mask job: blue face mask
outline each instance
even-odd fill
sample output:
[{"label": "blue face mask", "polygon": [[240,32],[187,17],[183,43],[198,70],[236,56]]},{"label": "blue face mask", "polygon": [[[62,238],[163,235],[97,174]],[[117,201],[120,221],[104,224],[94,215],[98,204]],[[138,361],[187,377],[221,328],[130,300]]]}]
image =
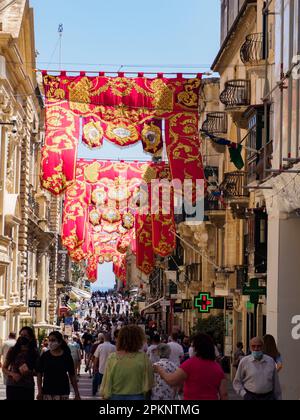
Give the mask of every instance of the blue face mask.
[{"label": "blue face mask", "polygon": [[254,351],[253,350],[252,355],[256,361],[257,359],[258,361],[262,359],[263,355],[263,352],[261,351]]}]

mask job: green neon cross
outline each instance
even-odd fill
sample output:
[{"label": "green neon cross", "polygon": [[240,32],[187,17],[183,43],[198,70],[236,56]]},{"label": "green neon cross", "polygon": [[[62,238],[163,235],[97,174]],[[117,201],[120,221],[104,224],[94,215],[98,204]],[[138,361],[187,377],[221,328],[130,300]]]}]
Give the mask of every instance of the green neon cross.
[{"label": "green neon cross", "polygon": [[194,306],[198,309],[200,313],[206,313],[210,312],[210,310],[214,308],[214,298],[211,297],[210,293],[200,293],[198,298],[196,296]]}]

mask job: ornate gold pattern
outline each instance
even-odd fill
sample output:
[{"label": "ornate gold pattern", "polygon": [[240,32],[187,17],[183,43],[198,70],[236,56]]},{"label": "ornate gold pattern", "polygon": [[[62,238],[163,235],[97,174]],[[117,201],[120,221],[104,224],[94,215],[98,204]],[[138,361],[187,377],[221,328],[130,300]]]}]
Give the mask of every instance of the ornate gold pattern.
[{"label": "ornate gold pattern", "polygon": [[130,229],[134,226],[134,217],[132,213],[128,212],[127,212],[123,214],[122,217],[123,226],[127,229],[129,230]]},{"label": "ornate gold pattern", "polygon": [[87,143],[90,147],[99,146],[100,142],[103,138],[104,136],[104,131],[102,127],[100,122],[90,122],[83,127],[83,132],[84,136],[87,141]]},{"label": "ornate gold pattern", "polygon": [[199,79],[190,79],[185,81],[184,90],[186,91],[179,93],[178,98],[179,103],[189,108],[196,108],[198,105],[198,96],[200,96],[195,93],[195,89],[199,89],[201,83]]},{"label": "ornate gold pattern", "polygon": [[104,188],[98,188],[94,190],[92,194],[92,199],[93,203],[97,205],[97,206],[101,206],[106,203],[107,195]]},{"label": "ornate gold pattern", "polygon": [[94,226],[99,225],[101,220],[101,213],[96,209],[92,209],[94,210],[90,211],[89,217],[90,223]]},{"label": "ornate gold pattern", "polygon": [[99,162],[94,162],[88,166],[86,166],[84,170],[84,174],[86,181],[90,182],[91,183],[96,183],[98,180],[98,175],[101,168],[101,166]]},{"label": "ornate gold pattern", "polygon": [[116,209],[112,208],[108,208],[104,210],[103,211],[102,216],[104,220],[105,220],[111,223],[117,222],[121,220],[121,217],[120,212]]},{"label": "ornate gold pattern", "polygon": [[142,132],[142,138],[145,144],[144,149],[145,151],[149,151],[152,153],[157,153],[158,150],[162,148],[162,144],[161,131],[159,127],[157,126],[152,122],[150,124],[145,124],[143,129]]},{"label": "ornate gold pattern", "polygon": [[123,145],[134,142],[137,142],[139,139],[139,134],[137,128],[133,125],[128,125],[123,123],[117,124],[107,123],[106,135],[108,139],[114,139],[121,145]]}]

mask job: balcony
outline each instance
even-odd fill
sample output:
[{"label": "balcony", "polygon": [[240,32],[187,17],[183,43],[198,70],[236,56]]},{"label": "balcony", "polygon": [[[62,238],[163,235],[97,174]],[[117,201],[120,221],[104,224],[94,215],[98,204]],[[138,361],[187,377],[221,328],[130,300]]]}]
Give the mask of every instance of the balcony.
[{"label": "balcony", "polygon": [[36,193],[33,188],[34,187],[30,187],[28,198],[29,214],[34,222],[37,224],[40,217],[40,209],[39,204],[36,200],[35,197]]},{"label": "balcony", "polygon": [[205,121],[204,122],[202,126],[202,130],[207,132],[211,134],[223,134],[227,133],[228,125],[228,123],[227,114],[223,112],[211,112],[213,113],[208,113]]},{"label": "balcony", "polygon": [[263,33],[255,33],[247,36],[245,41],[241,48],[240,52],[240,56],[242,61],[245,65],[256,65],[261,63],[261,61],[265,59],[265,55],[264,38]]},{"label": "balcony", "polygon": [[245,189],[247,185],[247,172],[232,172],[226,174],[223,182],[220,187],[220,188],[223,193],[224,199],[229,203],[232,210],[234,216],[238,218],[246,218],[245,212],[248,206],[249,202],[249,190]]},{"label": "balcony", "polygon": [[220,101],[226,106],[226,110],[235,109],[241,107],[246,107],[250,105],[251,97],[251,85],[250,80],[235,79],[237,80],[230,80],[225,83],[225,87],[223,91],[220,96]]}]

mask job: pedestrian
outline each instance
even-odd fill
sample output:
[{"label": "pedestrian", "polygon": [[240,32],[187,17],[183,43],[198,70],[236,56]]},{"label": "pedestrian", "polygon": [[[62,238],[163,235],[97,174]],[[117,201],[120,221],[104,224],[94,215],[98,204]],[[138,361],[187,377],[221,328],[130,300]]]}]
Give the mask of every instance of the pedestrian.
[{"label": "pedestrian", "polygon": [[74,363],[75,371],[75,375],[77,378],[77,373],[79,369],[81,362],[81,353],[80,346],[77,341],[75,337],[72,337],[69,341],[69,339],[66,341],[71,353],[72,358]]},{"label": "pedestrian", "polygon": [[[159,361],[160,359],[157,349],[160,342],[160,336],[158,335],[154,335],[152,339],[152,344],[149,346],[147,350],[147,354],[152,364],[153,364]],[[169,346],[170,352],[171,350]]]},{"label": "pedestrian", "polygon": [[48,340],[48,338],[44,338],[42,342],[41,349],[41,354],[44,353],[44,352],[49,350],[48,345],[49,345]]},{"label": "pedestrian", "polygon": [[111,344],[110,340],[111,334],[106,332],[104,335],[104,342],[98,345],[94,355],[94,371],[93,392],[93,396],[95,396],[102,381],[106,366],[107,360],[110,354],[116,352],[116,345]]},{"label": "pedestrian", "polygon": [[173,373],[167,373],[162,367],[155,365],[154,369],[168,385],[179,387],[184,385],[184,400],[192,400],[196,401],[205,400],[228,400],[226,379],[223,371],[221,367],[216,361],[214,345],[212,338],[205,334],[198,334],[193,339],[194,356],[186,361]]},{"label": "pedestrian", "polygon": [[23,327],[20,332],[18,339],[14,347],[11,347],[8,352],[3,367],[3,372],[6,376],[6,392],[7,400],[17,400],[21,401],[30,400],[34,400],[34,391],[35,387],[34,380],[34,375],[35,375],[39,357],[39,354],[37,346],[37,341],[33,329],[29,327]]},{"label": "pedestrian", "polygon": [[[16,333],[12,332],[9,335],[8,339],[4,341],[0,349],[0,367],[2,367],[6,359],[7,354],[10,349],[16,344]],[[7,379],[5,374],[3,372],[3,381],[4,385],[6,385],[6,381]]]},{"label": "pedestrian", "polygon": [[153,386],[153,371],[151,363],[146,353],[140,351],[145,340],[145,335],[143,331],[139,326],[132,325],[122,327],[117,338],[117,352],[110,355],[107,361],[106,367],[100,391],[100,395],[106,399],[115,400],[145,400]]},{"label": "pedestrian", "polygon": [[38,400],[68,400],[70,393],[70,381],[74,389],[76,400],[80,400],[80,397],[75,372],[75,368],[70,349],[64,340],[62,334],[57,331],[55,331],[49,334],[49,350],[42,355],[39,362],[37,383],[38,385]]},{"label": "pedestrian", "polygon": [[250,346],[252,354],[243,358],[240,362],[238,368],[233,384],[235,391],[245,400],[281,400],[282,398],[281,389],[275,363],[271,357],[263,353],[263,340],[258,337],[251,339]]},{"label": "pedestrian", "polygon": [[268,334],[263,337],[263,341],[264,345],[263,346],[263,353],[271,357],[272,357],[276,365],[277,372],[279,372],[283,367],[283,363],[281,355],[277,347],[276,342],[273,336]]},{"label": "pedestrian", "polygon": [[80,330],[80,324],[76,316],[73,322],[73,328],[74,332],[79,332]]},{"label": "pedestrian", "polygon": [[[151,400],[157,400],[155,401],[164,400],[174,400],[178,399],[177,396],[177,387],[172,387],[165,382],[160,375],[156,373],[154,380],[154,386],[152,390]],[[158,366],[164,369],[165,372],[170,373],[174,373],[178,367],[173,363],[169,359],[171,352],[170,346],[167,344],[159,344],[157,347],[157,353],[160,360],[154,366]]]},{"label": "pedestrian", "polygon": [[233,367],[235,367],[237,369],[242,358],[245,357],[245,353],[243,351],[243,344],[242,342],[238,342],[236,346],[237,348],[237,349],[234,354],[233,363]]},{"label": "pedestrian", "polygon": [[170,361],[172,361],[178,368],[180,365],[181,361],[184,356],[184,353],[183,348],[178,342],[178,334],[177,332],[173,332],[170,338],[169,345],[171,350]]}]

